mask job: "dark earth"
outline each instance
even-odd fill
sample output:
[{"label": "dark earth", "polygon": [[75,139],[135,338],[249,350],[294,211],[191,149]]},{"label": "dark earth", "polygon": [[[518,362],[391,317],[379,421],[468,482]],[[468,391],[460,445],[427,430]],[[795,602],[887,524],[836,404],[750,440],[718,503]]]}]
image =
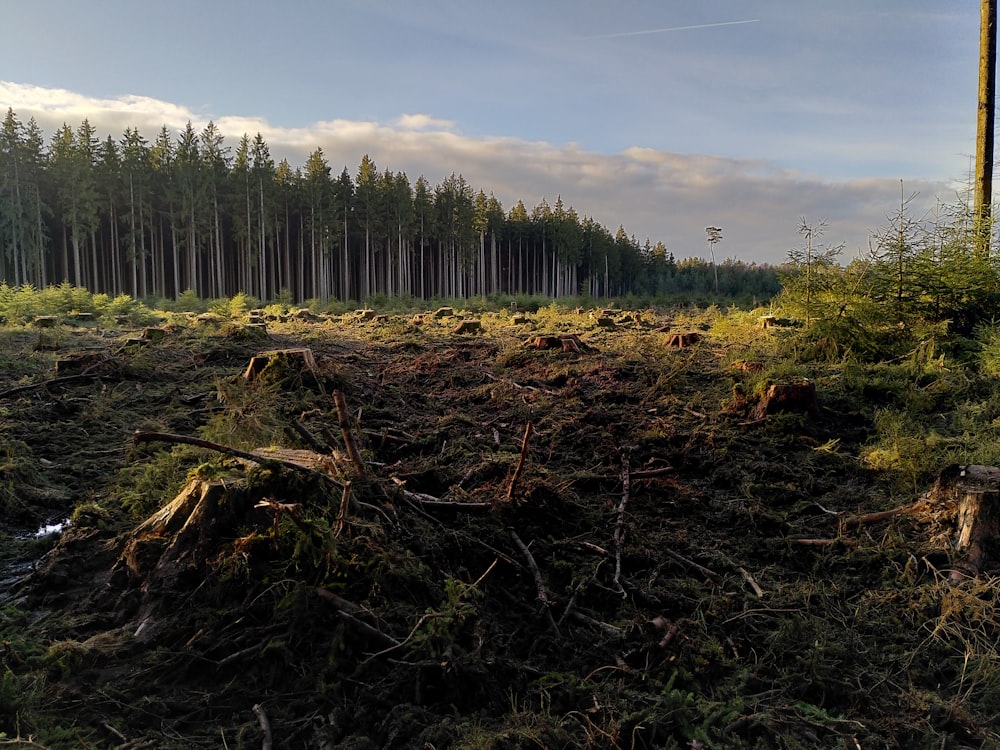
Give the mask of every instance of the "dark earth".
[{"label": "dark earth", "polygon": [[3,526],[0,584],[0,745],[39,748],[317,748],[334,749],[693,748],[987,748],[1000,746],[997,581],[988,569],[956,576],[955,507],[925,486],[905,486],[859,458],[873,433],[874,396],[830,358],[801,356],[791,369],[785,353],[796,333],[735,311],[565,310],[553,306],[530,311],[397,315],[169,316],[141,325],[63,319],[53,326],[0,328],[0,504]]}]

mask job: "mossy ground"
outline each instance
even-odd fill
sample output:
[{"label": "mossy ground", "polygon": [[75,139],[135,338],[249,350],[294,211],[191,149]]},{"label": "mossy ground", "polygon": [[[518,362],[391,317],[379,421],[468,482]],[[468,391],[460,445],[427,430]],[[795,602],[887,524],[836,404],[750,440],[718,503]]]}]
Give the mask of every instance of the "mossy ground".
[{"label": "mossy ground", "polygon": [[[459,336],[451,316],[346,316],[269,323],[266,341],[239,323],[174,316],[160,325],[165,335],[141,339],[132,330],[68,325],[44,335],[27,327],[4,329],[0,371],[0,502],[7,528],[4,566],[33,561],[35,573],[4,592],[0,637],[0,733],[48,747],[261,747],[266,715],[275,748],[979,748],[997,744],[1000,672],[997,582],[989,575],[952,582],[948,519],[928,512],[851,525],[850,518],[912,502],[946,461],[990,458],[967,437],[993,424],[990,382],[923,350],[902,361],[869,367],[794,330],[762,329],[739,311],[575,312],[551,306],[526,315],[477,312],[483,331]],[[131,441],[136,429],[199,437],[246,451],[270,447],[344,450],[332,391],[343,391],[369,476],[335,455],[324,477],[264,461],[255,467],[196,446]],[[754,420],[746,408],[770,381],[806,377],[817,384],[820,414],[781,413]],[[198,529],[140,536],[140,524],[187,487],[206,488]],[[274,368],[251,383],[241,373],[258,350],[311,347],[317,373]],[[52,378],[54,361],[67,352],[105,348],[113,361],[79,379],[16,390]],[[48,553],[18,535],[72,513],[74,522]],[[531,348],[533,336],[571,333],[588,346],[581,352]],[[694,346],[670,349],[664,327],[703,334]]]}]

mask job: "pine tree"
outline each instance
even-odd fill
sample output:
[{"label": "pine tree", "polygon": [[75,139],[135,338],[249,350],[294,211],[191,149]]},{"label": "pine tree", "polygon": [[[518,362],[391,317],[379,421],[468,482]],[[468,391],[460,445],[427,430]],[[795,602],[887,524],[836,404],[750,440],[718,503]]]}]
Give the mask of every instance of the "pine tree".
[{"label": "pine tree", "polygon": [[209,266],[211,270],[211,295],[217,297],[228,293],[228,277],[226,271],[224,225],[222,209],[225,202],[225,195],[229,166],[228,148],[224,144],[224,137],[211,120],[200,134],[202,165],[210,214],[210,239]]}]

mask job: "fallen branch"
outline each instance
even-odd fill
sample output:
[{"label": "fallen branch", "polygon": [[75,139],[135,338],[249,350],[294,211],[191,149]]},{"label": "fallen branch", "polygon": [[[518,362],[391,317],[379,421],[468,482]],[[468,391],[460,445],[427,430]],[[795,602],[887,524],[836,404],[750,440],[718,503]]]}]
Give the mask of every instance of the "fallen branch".
[{"label": "fallen branch", "polygon": [[763,590],[750,573],[742,567],[738,567],[737,569],[744,578],[747,583],[751,587],[758,598],[763,598],[765,593]]},{"label": "fallen branch", "polygon": [[322,454],[332,452],[330,446],[326,445],[312,434],[304,424],[299,419],[293,419],[290,424],[293,431],[298,434],[309,447],[318,453]]},{"label": "fallen branch", "polygon": [[551,604],[546,592],[540,570],[530,550],[513,529],[508,529],[511,538],[521,551],[525,558],[534,578],[536,586],[538,600],[543,604],[543,609],[545,613],[550,627],[558,638],[562,636],[550,610]]},{"label": "fallen branch", "polygon": [[841,545],[853,547],[858,545],[858,541],[841,538],[829,539],[811,538],[802,538],[789,540],[793,543],[805,546],[828,546]]},{"label": "fallen branch", "polygon": [[491,502],[473,502],[447,501],[425,493],[420,493],[407,490],[403,487],[403,481],[396,477],[390,477],[391,481],[398,486],[398,490],[404,498],[423,507],[436,508],[469,509],[489,509],[493,507]]},{"label": "fallen branch", "polygon": [[623,490],[620,502],[616,511],[617,515],[614,536],[615,550],[615,570],[613,582],[618,592],[625,598],[626,593],[620,582],[621,574],[621,560],[622,546],[624,539],[624,520],[626,509],[630,494],[630,471],[628,453],[622,452],[622,469],[621,478]]},{"label": "fallen branch", "polygon": [[367,467],[362,459],[351,429],[349,414],[343,392],[335,389],[333,396],[337,412],[338,422],[348,455],[359,477],[363,480],[368,480]]},{"label": "fallen branch", "polygon": [[713,571],[689,559],[670,549],[664,549],[663,552],[672,558],[692,569],[700,573],[714,583],[716,583],[720,580],[720,576]]},{"label": "fallen branch", "polygon": [[527,454],[529,441],[533,428],[532,422],[528,421],[526,425],[521,445],[519,461],[510,482],[506,495],[508,500],[512,498],[518,480],[523,470]]},{"label": "fallen branch", "polygon": [[11,739],[0,739],[0,746],[11,746],[35,748],[38,750],[48,750],[47,747],[33,741],[33,739],[29,736],[26,740],[19,737]]},{"label": "fallen branch", "polygon": [[847,527],[863,525],[880,522],[891,518],[897,515],[908,513],[914,509],[915,505],[911,503],[904,506],[900,506],[889,510],[861,515],[848,517],[841,520],[841,527]]},{"label": "fallen branch", "polygon": [[418,442],[417,438],[401,430],[389,428],[381,430],[362,430],[363,434],[371,438],[380,440],[383,445],[387,442],[392,442],[403,445],[412,445]]},{"label": "fallen branch", "polygon": [[102,375],[98,373],[89,374],[89,370],[94,368],[90,368],[78,374],[53,378],[43,381],[20,386],[0,392],[0,400],[5,399],[26,392],[44,387],[76,381],[98,379]]},{"label": "fallen branch", "polygon": [[606,632],[612,635],[620,636],[623,632],[622,629],[589,616],[577,610],[573,610],[569,615],[579,621]]},{"label": "fallen branch", "polygon": [[242,450],[196,437],[167,433],[140,431],[133,432],[133,443],[160,442],[189,445],[210,450],[246,460],[259,464],[275,463],[289,469],[305,472],[311,475],[321,477],[335,486],[342,488],[343,484],[328,474],[299,464],[294,462]]},{"label": "fallen branch", "polygon": [[317,587],[314,590],[319,597],[335,605],[337,616],[383,645],[393,647],[399,645],[399,641],[385,633],[354,616],[351,612],[358,612],[363,611],[361,607],[326,589]]},{"label": "fallen branch", "polygon": [[340,505],[334,528],[334,536],[339,538],[347,522],[348,513],[351,501],[352,485],[352,481],[347,481],[344,486]]},{"label": "fallen branch", "polygon": [[632,479],[643,479],[656,477],[671,473],[674,471],[673,467],[669,466],[659,468],[635,471],[630,472]]},{"label": "fallen branch", "polygon": [[[409,643],[426,620],[444,616],[444,613],[434,612],[423,614],[404,640],[394,645],[370,655],[362,664],[366,664],[377,657],[383,656]],[[469,589],[475,589],[493,569],[499,561],[498,557],[478,579],[469,586]]]},{"label": "fallen branch", "polygon": [[266,714],[263,708],[260,704],[255,704],[252,709],[257,718],[264,736],[262,742],[262,750],[272,750],[273,746],[273,741],[270,723]]}]

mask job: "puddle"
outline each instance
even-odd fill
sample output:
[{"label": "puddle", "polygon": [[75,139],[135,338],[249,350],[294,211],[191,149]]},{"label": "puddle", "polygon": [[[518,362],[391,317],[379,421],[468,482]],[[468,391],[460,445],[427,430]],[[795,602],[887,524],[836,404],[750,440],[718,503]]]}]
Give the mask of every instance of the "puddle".
[{"label": "puddle", "polygon": [[35,538],[39,538],[60,533],[69,525],[69,519],[60,522],[42,525],[32,536]]}]

